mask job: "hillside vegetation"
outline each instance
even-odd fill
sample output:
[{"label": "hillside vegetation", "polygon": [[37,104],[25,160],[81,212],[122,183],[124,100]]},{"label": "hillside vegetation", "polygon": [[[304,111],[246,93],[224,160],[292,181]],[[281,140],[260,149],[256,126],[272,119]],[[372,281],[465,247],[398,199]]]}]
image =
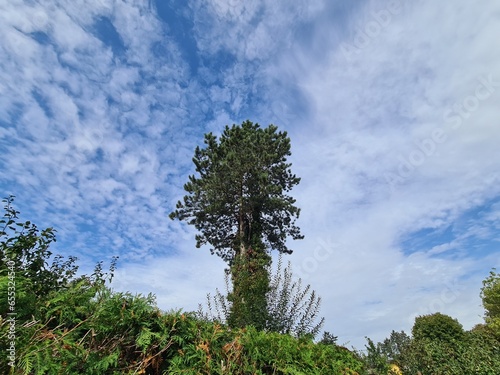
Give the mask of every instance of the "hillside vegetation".
[{"label": "hillside vegetation", "polygon": [[[163,312],[156,306],[155,297],[114,292],[109,287],[116,264],[114,259],[108,272],[103,272],[102,263],[98,263],[91,275],[77,276],[76,257],[53,256],[49,246],[55,239],[54,229],[40,230],[30,222],[20,222],[11,197],[4,200],[5,212],[0,228],[1,248],[0,279],[0,373],[9,374],[391,374],[486,374],[496,375],[500,373],[500,340],[499,319],[500,275],[492,271],[485,281],[481,293],[486,310],[486,323],[466,332],[455,319],[438,313],[417,318],[410,337],[403,332],[392,332],[388,339],[376,344],[369,339],[365,353],[358,353],[337,345],[334,335],[325,332],[321,341],[314,343],[312,335],[297,336],[248,327],[232,329],[225,325],[192,312],[175,311]],[[15,284],[15,294],[10,293]]]}]

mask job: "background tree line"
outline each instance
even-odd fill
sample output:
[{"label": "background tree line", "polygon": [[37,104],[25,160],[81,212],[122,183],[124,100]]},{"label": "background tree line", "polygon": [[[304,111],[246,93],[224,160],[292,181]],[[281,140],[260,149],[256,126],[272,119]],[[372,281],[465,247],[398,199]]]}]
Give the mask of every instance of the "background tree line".
[{"label": "background tree line", "polygon": [[474,374],[489,375],[500,374],[500,275],[494,268],[483,282],[480,294],[485,310],[485,324],[478,324],[467,332],[456,319],[438,312],[432,314],[416,317],[410,336],[403,331],[399,332],[392,331],[389,337],[382,341],[375,344],[371,339],[367,338],[366,353],[362,355],[369,374],[386,374],[393,369],[399,369],[394,373],[430,375],[434,374],[453,375],[461,375]]}]

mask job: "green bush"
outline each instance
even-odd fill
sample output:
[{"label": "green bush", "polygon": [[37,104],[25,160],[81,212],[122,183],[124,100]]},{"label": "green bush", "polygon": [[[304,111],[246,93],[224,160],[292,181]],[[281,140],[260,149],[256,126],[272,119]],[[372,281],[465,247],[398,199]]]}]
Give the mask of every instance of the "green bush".
[{"label": "green bush", "polygon": [[443,374],[450,375],[476,374],[481,375],[489,375],[500,374],[500,344],[491,334],[484,332],[477,332],[471,331],[464,334],[462,341],[451,343],[446,341],[432,340],[427,339],[421,340],[413,340],[410,347],[409,354],[403,368],[405,374],[415,374],[419,372],[423,375]]},{"label": "green bush", "polygon": [[483,282],[483,286],[481,289],[481,296],[484,308],[485,308],[485,320],[489,327],[494,331],[498,338],[500,338],[500,274],[495,272],[494,268],[490,273],[490,274]]},{"label": "green bush", "polygon": [[[191,313],[174,312],[164,313],[157,308],[153,296],[134,296],[128,293],[114,293],[102,285],[90,293],[93,286],[79,281],[67,289],[54,294],[46,303],[47,309],[20,327],[18,333],[21,338],[17,343],[18,361],[13,374],[244,374],[355,374],[362,370],[362,363],[355,355],[346,349],[333,345],[316,344],[310,339],[300,339],[287,335],[259,331],[251,327],[233,330],[219,324],[201,320]],[[1,337],[5,337],[8,325],[1,323]],[[8,373],[8,368],[2,366],[3,373]],[[68,313],[71,309],[75,310],[74,314]]]},{"label": "green bush", "polygon": [[460,323],[448,316],[439,313],[416,318],[413,330],[413,337],[404,357],[402,368],[405,374],[414,374],[419,372],[423,375],[444,374],[449,375],[476,374],[481,375],[500,374],[500,343],[495,336],[492,330],[485,326],[480,326],[468,332],[464,332]]},{"label": "green bush", "polygon": [[462,325],[457,320],[452,318],[449,316],[439,313],[416,317],[412,331],[413,339],[418,340],[444,341],[451,343],[457,340],[460,341],[464,335],[464,331]]}]

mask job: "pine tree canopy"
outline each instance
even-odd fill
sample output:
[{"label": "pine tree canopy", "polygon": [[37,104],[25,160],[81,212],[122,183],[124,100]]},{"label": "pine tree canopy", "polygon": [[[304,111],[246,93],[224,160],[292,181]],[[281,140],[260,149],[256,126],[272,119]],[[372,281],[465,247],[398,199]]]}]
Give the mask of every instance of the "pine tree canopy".
[{"label": "pine tree canopy", "polygon": [[183,186],[187,193],[183,200],[178,202],[175,211],[170,214],[171,219],[185,220],[200,231],[196,238],[198,247],[207,243],[212,246],[211,251],[231,264],[236,255],[242,255],[253,246],[262,245],[268,250],[275,249],[282,253],[292,253],[286,245],[287,236],[297,239],[303,238],[295,222],[301,210],[294,205],[295,199],[286,194],[301,180],[290,171],[291,163],[287,163],[287,157],[291,155],[289,139],[286,132],[278,132],[277,127],[271,124],[266,128],[261,128],[259,124],[246,121],[240,125],[226,126],[219,139],[211,133],[205,135],[205,148],[196,147],[193,160],[197,174],[189,176],[189,181]]}]

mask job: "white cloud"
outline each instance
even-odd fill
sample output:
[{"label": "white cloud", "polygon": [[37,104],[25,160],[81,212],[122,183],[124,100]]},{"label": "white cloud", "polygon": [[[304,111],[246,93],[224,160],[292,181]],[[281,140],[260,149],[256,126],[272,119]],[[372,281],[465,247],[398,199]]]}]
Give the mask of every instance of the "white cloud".
[{"label": "white cloud", "polygon": [[[30,205],[41,209],[35,214],[46,217],[44,221],[57,227],[64,246],[70,244],[76,224],[85,222],[88,215],[95,216],[95,212],[109,212],[110,217],[97,216],[102,222],[91,219],[88,233],[81,234],[88,239],[92,237],[92,231],[99,231],[102,243],[75,241],[77,245],[62,249],[68,253],[82,253],[84,262],[91,253],[90,248],[97,245],[93,255],[98,255],[108,242],[133,247],[143,247],[144,254],[152,250],[156,240],[145,235],[161,222],[169,223],[163,208],[154,216],[144,208],[145,201],[166,205],[159,197],[168,193],[163,187],[166,171],[177,174],[179,170],[168,165],[184,166],[187,161],[172,160],[176,149],[187,140],[182,136],[191,132],[184,113],[177,111],[150,111],[149,105],[171,103],[177,107],[185,94],[176,82],[185,64],[174,51],[170,51],[168,68],[154,69],[160,62],[151,65],[147,62],[155,60],[150,46],[162,39],[162,30],[154,14],[139,4],[121,3],[112,8],[111,3],[80,4],[55,2],[36,8],[25,5],[18,7],[10,6],[3,15],[4,42],[2,48],[6,58],[2,58],[2,91],[7,97],[1,119],[16,126],[18,142],[7,143],[1,160],[10,167],[2,172],[1,181],[15,181],[23,193],[18,195]],[[96,17],[110,17],[128,48],[128,60],[120,62],[113,57],[112,51],[91,33]],[[134,155],[133,150],[140,150],[141,168],[130,175],[119,173],[122,159]],[[45,32],[49,43],[38,43],[31,32]],[[173,147],[165,147],[160,135],[171,136]],[[124,243],[121,233],[112,231],[117,227],[128,232]],[[157,135],[149,143],[141,134]],[[60,209],[70,210],[70,217],[61,215]],[[50,205],[54,208],[51,214],[42,214]],[[34,92],[42,99],[44,108],[37,101]],[[23,174],[13,174],[15,170],[23,170]],[[111,251],[124,251],[114,246]],[[136,228],[127,230],[128,223]],[[103,209],[103,205],[111,205],[110,209]],[[162,160],[157,158],[161,148]],[[146,74],[150,83],[143,80]],[[27,141],[26,136],[37,142]],[[40,192],[40,186],[47,187]]]},{"label": "white cloud", "polygon": [[[401,236],[420,229],[445,227],[468,210],[498,195],[498,158],[493,157],[500,134],[494,123],[498,113],[495,103],[498,94],[496,88],[485,100],[473,100],[480,77],[500,77],[497,51],[481,47],[488,44],[496,6],[491,3],[489,12],[472,4],[446,5],[446,20],[442,20],[441,8],[422,0],[395,16],[379,35],[347,58],[341,50],[332,45],[329,60],[314,64],[315,56],[303,56],[307,49],[294,49],[299,61],[309,61],[297,67],[292,59],[283,70],[297,78],[298,86],[304,88],[314,110],[302,129],[310,128],[311,134],[305,137],[295,128],[293,133],[299,137],[294,143],[296,172],[304,179],[298,190],[298,202],[303,208],[302,225],[309,235],[294,256],[302,268],[317,264],[317,270],[306,274],[310,283],[316,285],[326,301],[327,328],[336,329],[359,346],[367,326],[379,327],[375,339],[381,339],[389,334],[391,329],[409,329],[412,325],[405,319],[420,307],[430,306],[442,291],[439,286],[474,273],[474,289],[467,283],[453,301],[434,304],[451,315],[463,318],[466,327],[478,322],[481,311],[476,280],[495,264],[482,259],[474,261],[465,256],[447,260],[431,257],[451,244],[444,244],[418,256],[405,254],[400,242]],[[326,259],[315,263],[311,252],[318,240],[332,237],[342,245]],[[448,108],[469,99],[469,108],[458,129],[453,129],[443,118]],[[432,140],[433,130],[441,128],[447,140],[426,149],[428,155],[419,148],[424,140]],[[357,31],[373,20],[373,9],[381,8],[372,4],[361,19],[353,20]],[[401,177],[392,187],[385,178],[388,173]],[[398,173],[402,163],[410,167],[408,173]],[[399,270],[397,282],[391,278],[393,269]],[[415,295],[415,288],[423,288],[423,292]],[[324,23],[322,31],[332,28]],[[364,302],[381,301],[377,305]],[[429,307],[427,314],[436,311]]]}]

